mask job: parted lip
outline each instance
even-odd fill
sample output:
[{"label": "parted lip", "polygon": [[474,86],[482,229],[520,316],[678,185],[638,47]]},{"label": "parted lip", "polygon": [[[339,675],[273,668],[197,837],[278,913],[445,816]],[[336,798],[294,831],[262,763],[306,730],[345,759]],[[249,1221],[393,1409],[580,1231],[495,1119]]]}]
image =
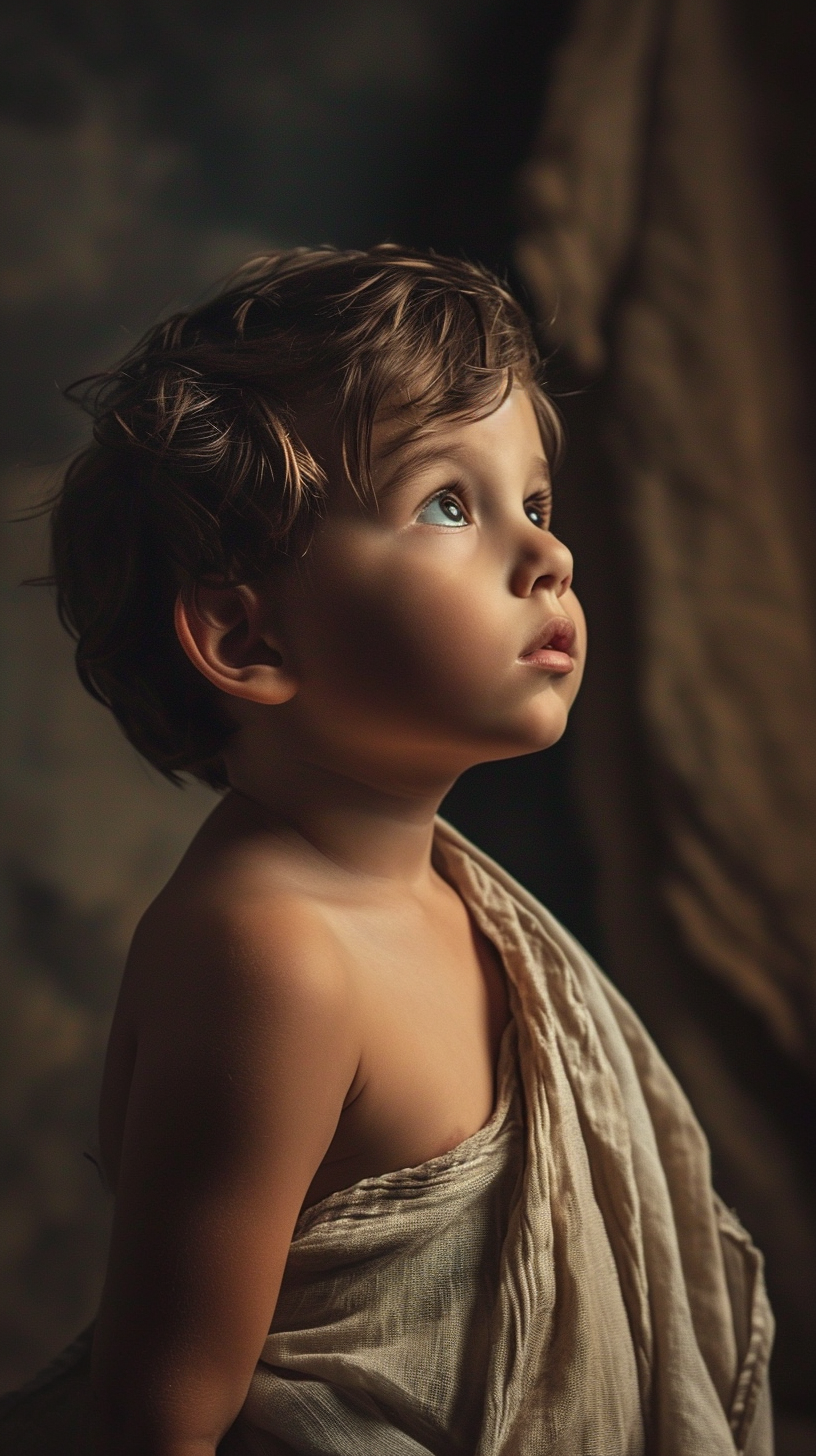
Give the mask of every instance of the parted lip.
[{"label": "parted lip", "polygon": [[569,617],[557,616],[549,619],[520,655],[521,659],[530,656],[536,652],[547,648],[572,655],[576,634],[575,625]]}]

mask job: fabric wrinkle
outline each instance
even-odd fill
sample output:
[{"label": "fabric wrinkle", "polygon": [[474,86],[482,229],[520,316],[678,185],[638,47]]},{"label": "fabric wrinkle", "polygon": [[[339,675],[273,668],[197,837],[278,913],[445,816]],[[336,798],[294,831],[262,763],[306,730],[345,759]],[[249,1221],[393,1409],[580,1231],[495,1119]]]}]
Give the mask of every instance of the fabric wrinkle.
[{"label": "fabric wrinkle", "polygon": [[[570,935],[501,870],[440,820],[434,846],[442,872],[459,892],[478,927],[499,952],[507,974],[512,1018],[502,1040],[495,1109],[488,1123],[456,1148],[419,1166],[364,1180],[305,1211],[298,1221],[275,1317],[241,1419],[253,1452],[438,1452],[458,1456],[646,1456],[732,1455],[742,1449],[763,1391],[772,1327],[758,1255],[743,1232],[735,1243],[711,1191],[707,1147],[685,1098],[634,1015]],[[722,1239],[731,1237],[733,1289],[728,1285]],[[745,1326],[741,1349],[734,1334]]]},{"label": "fabric wrinkle", "polygon": [[[711,1191],[708,1148],[684,1095],[633,1012],[563,927],[483,854],[439,820],[435,844],[442,870],[504,961],[512,1015],[500,1047],[495,1108],[486,1125],[456,1147],[420,1165],[365,1179],[304,1210],[297,1222],[272,1323],[240,1415],[218,1448],[221,1456],[648,1456],[773,1456],[767,1369],[773,1330],[759,1256],[745,1231]],[[89,1335],[80,1350],[28,1395],[21,1391],[1,1430],[9,1456],[66,1445],[31,1434],[69,1408],[74,1422],[86,1419]]]}]

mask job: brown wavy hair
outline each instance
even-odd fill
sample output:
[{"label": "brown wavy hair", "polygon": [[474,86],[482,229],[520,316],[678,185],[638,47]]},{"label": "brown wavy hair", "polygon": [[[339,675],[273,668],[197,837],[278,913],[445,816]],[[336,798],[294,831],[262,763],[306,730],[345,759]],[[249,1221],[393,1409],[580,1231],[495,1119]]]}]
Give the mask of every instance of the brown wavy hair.
[{"label": "brown wavy hair", "polygon": [[174,783],[185,771],[219,788],[228,786],[222,751],[234,728],[215,689],[193,668],[174,635],[173,608],[178,589],[202,578],[247,582],[261,580],[279,554],[305,551],[331,485],[297,428],[302,405],[318,401],[331,425],[349,479],[360,492],[371,490],[371,432],[385,403],[410,406],[412,427],[420,429],[442,418],[480,416],[517,382],[529,389],[548,458],[553,464],[562,444],[558,418],[540,383],[541,363],[529,324],[519,304],[496,278],[473,263],[382,246],[365,251],[295,250],[260,257],[243,267],[210,302],[161,322],[114,368],[81,381],[66,392],[93,417],[93,443],[70,464],[52,511],[52,575],[60,620],[76,640],[76,666],[84,687],[112,711],[131,743]]}]

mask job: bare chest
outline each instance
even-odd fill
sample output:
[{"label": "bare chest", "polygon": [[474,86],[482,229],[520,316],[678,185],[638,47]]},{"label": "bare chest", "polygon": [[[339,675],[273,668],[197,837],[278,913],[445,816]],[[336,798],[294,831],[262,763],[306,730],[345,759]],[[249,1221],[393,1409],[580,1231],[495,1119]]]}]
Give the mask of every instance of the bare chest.
[{"label": "bare chest", "polygon": [[304,1207],[356,1182],[397,1169],[416,1166],[458,1145],[487,1123],[495,1105],[498,1052],[509,1011],[505,976],[497,953],[463,914],[458,925],[448,926],[446,934],[382,939],[373,958],[364,942],[356,948],[362,1037],[360,1066],[333,1139],[304,1200]]}]

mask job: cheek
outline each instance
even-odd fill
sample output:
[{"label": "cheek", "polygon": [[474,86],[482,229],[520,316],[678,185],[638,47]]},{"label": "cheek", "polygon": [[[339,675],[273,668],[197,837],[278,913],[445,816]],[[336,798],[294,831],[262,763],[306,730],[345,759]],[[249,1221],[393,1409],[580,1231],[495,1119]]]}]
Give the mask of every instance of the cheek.
[{"label": "cheek", "polygon": [[[495,611],[491,613],[483,590],[478,593],[460,578],[416,570],[390,574],[387,570],[370,574],[359,572],[324,582],[319,614],[324,629],[312,643],[321,678],[338,690],[374,705],[398,704],[420,711],[470,708],[483,700],[486,686],[509,667],[513,652],[509,641],[504,642]],[[480,578],[474,567],[473,584]]]}]

